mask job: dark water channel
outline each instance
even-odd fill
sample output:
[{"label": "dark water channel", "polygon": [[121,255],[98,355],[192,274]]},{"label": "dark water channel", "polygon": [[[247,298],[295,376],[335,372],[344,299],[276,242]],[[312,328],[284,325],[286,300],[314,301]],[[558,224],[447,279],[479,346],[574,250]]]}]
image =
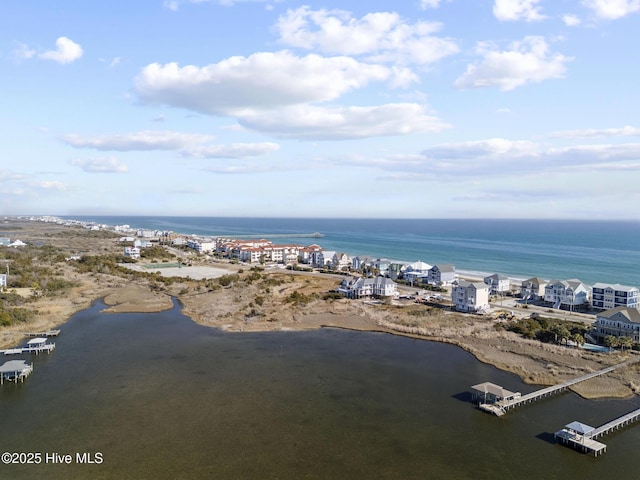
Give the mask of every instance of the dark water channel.
[{"label": "dark water channel", "polygon": [[[0,479],[303,479],[495,479],[636,479],[640,470],[640,424],[603,438],[609,451],[598,460],[553,443],[551,433],[574,419],[596,426],[640,406],[639,399],[587,401],[569,392],[514,411],[500,419],[481,412],[470,404],[469,386],[487,380],[524,393],[533,390],[513,376],[485,365],[457,347],[389,335],[325,329],[319,331],[248,334],[230,334],[197,325],[176,309],[158,314],[103,314],[101,302],[71,318],[56,341],[55,353],[33,357],[34,371],[23,385],[7,384],[0,387],[0,452],[40,452],[40,464],[0,465]],[[69,465],[44,461],[55,453],[74,457]],[[78,464],[77,453],[83,454],[102,463]]]}]

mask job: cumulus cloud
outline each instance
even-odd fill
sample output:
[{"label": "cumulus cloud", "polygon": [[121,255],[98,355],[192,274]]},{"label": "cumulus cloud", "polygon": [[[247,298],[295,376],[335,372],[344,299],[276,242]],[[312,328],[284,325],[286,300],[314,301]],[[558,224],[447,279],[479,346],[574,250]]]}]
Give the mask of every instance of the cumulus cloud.
[{"label": "cumulus cloud", "polygon": [[571,130],[552,133],[552,136],[556,137],[579,138],[606,136],[640,136],[640,127],[625,126],[620,128],[592,129]]},{"label": "cumulus cloud", "polygon": [[586,7],[592,10],[599,18],[611,20],[615,20],[636,12],[640,11],[640,0],[584,0],[583,3]]},{"label": "cumulus cloud", "polygon": [[443,121],[428,112],[425,106],[412,103],[396,103],[367,107],[340,107],[326,108],[307,105],[290,107],[268,112],[258,112],[239,117],[240,125],[281,138],[293,138],[309,140],[339,140],[364,138],[378,136],[402,135],[421,132],[438,132],[450,127]]},{"label": "cumulus cloud", "polygon": [[181,150],[192,145],[212,141],[215,137],[208,135],[189,134],[167,131],[143,131],[138,133],[119,135],[85,136],[74,134],[66,135],[61,138],[63,142],[73,147],[80,148],[91,148],[106,151],[112,150],[119,151]]},{"label": "cumulus cloud", "polygon": [[581,20],[578,16],[571,14],[566,14],[562,16],[562,19],[566,25],[570,27],[577,26],[581,24]]},{"label": "cumulus cloud", "polygon": [[548,79],[559,78],[564,78],[566,74],[566,63],[573,59],[560,54],[550,54],[548,44],[543,37],[535,36],[528,36],[521,41],[513,42],[507,50],[500,51],[495,45],[485,42],[478,45],[476,49],[477,53],[482,56],[482,60],[468,66],[466,72],[455,81],[455,86],[462,89],[467,88],[496,87],[504,91],[508,91],[530,83],[537,83]]},{"label": "cumulus cloud", "polygon": [[347,57],[322,57],[317,55],[297,56],[287,51],[257,53],[247,57],[231,57],[218,63],[203,67],[191,66],[180,67],[175,63],[161,65],[156,63],[146,66],[135,80],[135,89],[142,101],[151,104],[163,104],[213,115],[237,115],[248,110],[263,110],[310,102],[318,102],[334,100],[349,91],[366,86],[369,82],[393,79],[393,70],[382,66],[363,63]]},{"label": "cumulus cloud", "polygon": [[183,151],[182,155],[186,157],[195,158],[224,158],[235,159],[258,156],[277,151],[281,148],[277,143],[267,142],[261,143],[234,143],[230,145],[213,145],[190,148]]},{"label": "cumulus cloud", "polygon": [[42,59],[55,61],[61,64],[68,64],[82,57],[83,53],[83,50],[81,46],[70,39],[66,37],[59,37],[56,41],[56,49],[44,52],[37,56]]},{"label": "cumulus cloud", "polygon": [[537,5],[540,0],[495,0],[493,11],[495,17],[501,21],[511,21],[524,20],[528,22],[541,20],[546,17],[540,13],[540,7]]},{"label": "cumulus cloud", "polygon": [[354,18],[350,12],[339,10],[311,10],[307,5],[294,10],[289,10],[277,20],[275,28],[280,37],[279,42],[288,46],[340,55],[365,55],[370,61],[383,62],[429,64],[460,51],[454,40],[435,36],[442,28],[441,23],[421,21],[412,24],[405,21],[396,12],[385,12],[369,13],[361,18]]},{"label": "cumulus cloud", "polygon": [[91,173],[127,173],[129,170],[127,166],[119,162],[118,158],[112,157],[100,157],[102,158],[79,159],[74,159],[69,162],[71,165],[79,167],[86,172]]}]

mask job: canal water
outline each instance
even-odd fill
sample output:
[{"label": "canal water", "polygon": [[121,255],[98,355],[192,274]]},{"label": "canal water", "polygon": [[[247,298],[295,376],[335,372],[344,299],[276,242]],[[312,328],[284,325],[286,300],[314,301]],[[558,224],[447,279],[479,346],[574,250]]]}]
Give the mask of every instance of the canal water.
[{"label": "canal water", "polygon": [[[384,334],[325,329],[310,332],[228,333],[197,325],[178,310],[150,314],[104,314],[102,302],[92,307],[73,316],[63,327],[54,354],[33,356],[34,372],[23,384],[4,384],[0,390],[0,452],[40,453],[40,464],[0,465],[0,478],[13,479],[414,479],[636,479],[640,468],[640,424],[604,437],[609,452],[597,459],[553,443],[553,432],[574,420],[596,426],[640,406],[639,399],[587,401],[569,392],[513,411],[500,419],[477,410],[470,402],[469,386],[487,380],[524,393],[536,388],[521,383],[517,377],[481,363],[467,353],[454,346]],[[66,455],[72,455],[71,465],[57,462]]]}]

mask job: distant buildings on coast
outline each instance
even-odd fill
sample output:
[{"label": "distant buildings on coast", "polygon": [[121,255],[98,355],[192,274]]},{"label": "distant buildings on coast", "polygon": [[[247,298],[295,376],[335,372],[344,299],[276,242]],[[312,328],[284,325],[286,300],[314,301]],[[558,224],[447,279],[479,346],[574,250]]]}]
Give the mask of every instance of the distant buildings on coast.
[{"label": "distant buildings on coast", "polygon": [[[248,239],[216,238],[182,235],[169,231],[138,229],[125,225],[112,226],[46,216],[48,217],[28,217],[29,220],[49,222],[72,226],[80,226],[92,230],[107,230],[124,234],[119,240],[128,244],[124,249],[124,255],[131,258],[138,258],[142,249],[157,243],[192,249],[196,254],[220,256],[251,264],[263,264],[302,265],[351,275],[344,279],[339,290],[350,298],[361,298],[365,296],[398,296],[396,281],[401,280],[407,284],[417,286],[450,287],[453,307],[460,312],[483,312],[489,310],[489,303],[492,296],[518,295],[524,303],[540,303],[553,309],[582,310],[590,307],[598,310],[623,312],[640,309],[640,290],[636,287],[598,282],[590,286],[578,279],[556,280],[545,280],[535,277],[517,282],[510,278],[497,273],[478,279],[460,279],[453,264],[430,265],[421,261],[413,263],[400,263],[385,259],[362,256],[350,257],[347,253],[325,250],[320,245],[276,244],[266,239]],[[627,315],[622,313],[622,324],[626,319],[633,324],[637,323],[640,333],[640,317],[635,313]],[[599,316],[601,330],[613,330],[605,316]],[[617,332],[627,331],[621,327]]]}]

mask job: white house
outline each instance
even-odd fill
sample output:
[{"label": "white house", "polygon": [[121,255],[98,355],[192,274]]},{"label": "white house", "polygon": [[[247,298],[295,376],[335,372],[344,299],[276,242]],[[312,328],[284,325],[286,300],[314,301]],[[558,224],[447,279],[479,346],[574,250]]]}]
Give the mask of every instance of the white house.
[{"label": "white house", "polygon": [[482,312],[489,309],[489,286],[482,282],[471,282],[462,280],[452,287],[452,301],[455,305],[455,309],[462,312]]},{"label": "white house", "polygon": [[526,280],[522,281],[521,286],[520,295],[522,299],[529,300],[538,300],[544,298],[545,293],[545,289],[547,282],[537,277],[533,277]]},{"label": "white house", "polygon": [[186,246],[195,250],[199,253],[209,253],[215,251],[216,247],[216,241],[210,241],[208,242],[195,239],[187,239]]},{"label": "white house", "polygon": [[350,257],[345,253],[336,253],[332,259],[332,265],[334,269],[340,271],[347,270],[352,266],[352,261]]},{"label": "white house", "polygon": [[510,288],[510,279],[507,277],[496,273],[492,275],[488,276],[483,279],[485,284],[489,286],[489,291],[490,295],[501,295],[509,292]]},{"label": "white house", "polygon": [[639,288],[617,284],[596,283],[592,286],[591,295],[592,307],[605,310],[619,307],[640,308],[640,293]]},{"label": "white house", "polygon": [[544,301],[553,305],[554,309],[565,307],[570,309],[576,306],[588,304],[590,288],[578,279],[572,279],[563,281],[553,280],[545,287]]},{"label": "white house", "polygon": [[342,293],[349,298],[359,298],[372,296],[385,297],[392,297],[397,295],[397,284],[392,280],[383,276],[378,276],[374,278],[370,278],[354,277],[352,276],[344,278],[338,291]]},{"label": "white house", "polygon": [[640,312],[637,308],[623,307],[615,307],[617,308],[607,310],[596,315],[596,320],[593,325],[593,335],[602,338],[610,335],[616,337],[626,336],[632,338],[636,342],[640,342]]},{"label": "white house", "polygon": [[444,286],[451,285],[457,280],[457,275],[455,272],[455,267],[450,264],[442,264],[440,265],[435,265],[429,270],[428,277],[428,283],[432,285]]}]

